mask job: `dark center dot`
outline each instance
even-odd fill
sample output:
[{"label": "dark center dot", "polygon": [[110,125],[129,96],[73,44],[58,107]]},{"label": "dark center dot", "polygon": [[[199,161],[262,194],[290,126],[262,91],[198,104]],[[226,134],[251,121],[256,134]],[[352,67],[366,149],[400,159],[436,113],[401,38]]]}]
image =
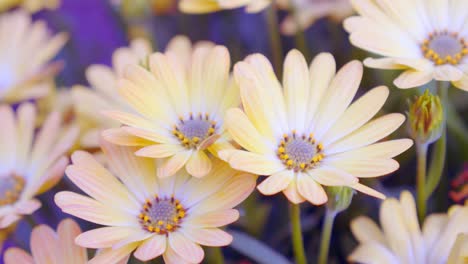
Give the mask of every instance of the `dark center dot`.
[{"label": "dark center dot", "polygon": [[468,49],[464,39],[459,37],[457,33],[454,33],[446,31],[437,31],[429,35],[429,37],[425,40],[421,46],[422,51],[425,57],[433,61],[435,64],[440,65],[449,63],[454,65],[458,64],[463,57],[468,54]]},{"label": "dark center dot", "polygon": [[182,221],[186,214],[185,210],[178,200],[173,198],[167,198],[161,199],[157,197],[151,200],[147,200],[143,207],[139,216],[140,222],[143,228],[148,231],[160,234],[166,234],[175,230],[179,227]]},{"label": "dark center dot", "polygon": [[209,120],[208,114],[202,115],[200,113],[198,117],[194,117],[191,113],[188,119],[182,119],[181,117],[179,124],[175,125],[173,133],[186,148],[196,148],[201,142],[215,133],[216,127],[216,122]]},{"label": "dark center dot", "polygon": [[25,180],[21,177],[13,174],[13,175],[6,176],[0,177],[0,206],[10,204],[12,204],[18,200],[24,188],[25,182]]},{"label": "dark center dot", "polygon": [[316,166],[319,162],[323,159],[324,155],[322,152],[323,148],[322,144],[316,142],[312,133],[308,136],[298,136],[294,131],[289,135],[284,135],[278,147],[277,154],[280,160],[290,169],[296,171],[305,171]]}]

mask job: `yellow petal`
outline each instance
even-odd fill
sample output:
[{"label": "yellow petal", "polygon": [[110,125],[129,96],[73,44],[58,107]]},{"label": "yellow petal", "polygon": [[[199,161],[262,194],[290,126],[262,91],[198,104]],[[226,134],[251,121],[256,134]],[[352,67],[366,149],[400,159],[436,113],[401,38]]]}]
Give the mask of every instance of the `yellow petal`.
[{"label": "yellow petal", "polygon": [[186,169],[189,174],[195,177],[199,178],[203,177],[209,173],[212,167],[212,163],[210,159],[204,151],[196,151],[192,153],[192,154],[186,165]]},{"label": "yellow petal", "polygon": [[166,249],[166,245],[167,239],[165,236],[161,235],[154,235],[141,244],[134,253],[134,256],[138,259],[142,261],[149,261],[158,257],[164,253]]},{"label": "yellow petal", "polygon": [[312,177],[306,174],[302,173],[298,175],[297,184],[297,188],[302,197],[306,199],[311,203],[315,205],[321,205],[327,202],[328,198],[326,193],[322,186],[315,181]]},{"label": "yellow petal", "polygon": [[190,240],[179,232],[174,232],[169,235],[169,244],[171,248],[187,262],[195,263],[199,263],[203,260],[204,256],[204,252],[202,248],[197,244]]},{"label": "yellow petal", "polygon": [[283,170],[283,171],[275,173],[263,180],[257,187],[257,188],[262,194],[267,195],[272,195],[277,193],[286,189],[294,177],[294,172],[290,170]]}]

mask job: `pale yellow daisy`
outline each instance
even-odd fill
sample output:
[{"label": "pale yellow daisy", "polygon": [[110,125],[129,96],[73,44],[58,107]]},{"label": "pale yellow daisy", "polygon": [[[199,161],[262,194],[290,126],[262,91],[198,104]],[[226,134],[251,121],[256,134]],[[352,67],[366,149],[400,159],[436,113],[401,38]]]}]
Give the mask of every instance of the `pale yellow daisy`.
[{"label": "pale yellow daisy", "polygon": [[392,198],[385,200],[381,206],[380,211],[380,218],[381,230],[369,217],[361,216],[351,222],[351,230],[358,241],[359,245],[348,258],[352,262],[368,264],[402,264],[407,263],[442,264],[444,263],[457,264],[461,262],[447,262],[450,253],[455,244],[458,234],[468,233],[468,206],[455,206],[451,207],[446,215],[442,213],[429,215],[424,222],[421,230],[418,222],[415,202],[413,196],[407,190],[401,193],[400,200]]},{"label": "pale yellow daisy", "polygon": [[35,134],[35,125],[36,111],[33,105],[26,103],[19,105],[16,115],[10,106],[0,105],[0,118],[2,125],[0,132],[0,229],[6,228],[25,215],[30,215],[42,205],[34,196],[46,191],[55,185],[61,178],[69,159],[64,155],[72,145],[78,135],[78,129],[73,126],[65,128],[61,126],[61,117],[57,112],[51,113],[42,126],[37,134]]},{"label": "pale yellow daisy", "polygon": [[53,86],[53,77],[61,67],[58,63],[47,64],[54,57],[66,42],[67,38],[66,33],[61,33],[54,36],[48,30],[46,24],[42,21],[32,22],[31,16],[21,9],[13,12],[0,15],[0,102],[16,102],[24,100],[37,98],[45,96]]},{"label": "pale yellow daisy", "polygon": [[409,88],[421,86],[433,80],[452,82],[455,86],[464,90],[468,90],[468,0],[383,0],[379,1],[369,0],[351,0],[352,4],[359,15],[346,19],[344,23],[345,28],[350,34],[350,41],[356,46],[382,56],[383,58],[369,58],[364,61],[365,65],[372,68],[404,70],[402,74],[393,81],[398,88]]},{"label": "pale yellow daisy", "polygon": [[299,30],[303,30],[309,27],[319,19],[326,17],[328,17],[334,21],[339,22],[353,14],[353,9],[349,0],[282,0],[277,2],[285,2],[280,5],[290,10],[290,2],[293,6],[293,9],[297,12],[294,16],[292,15],[287,16],[281,23],[281,32],[286,35],[293,35]]},{"label": "pale yellow daisy", "polygon": [[12,8],[16,7],[20,7],[29,12],[32,13],[39,11],[43,9],[48,9],[53,10],[59,7],[61,0],[0,0],[0,12]]},{"label": "pale yellow daisy", "polygon": [[[103,134],[106,139],[116,144],[123,145],[147,145],[137,151],[136,155],[147,157],[165,159],[164,163],[158,170],[158,177],[169,177],[184,167],[192,176],[203,177],[211,171],[213,157],[217,155],[219,149],[232,147],[228,142],[228,138],[224,137],[224,116],[226,109],[240,105],[239,89],[230,78],[230,59],[228,50],[222,46],[215,46],[208,43],[202,43],[194,48],[191,54],[189,63],[181,59],[181,55],[170,50],[164,54],[156,53],[149,57],[147,67],[132,65],[128,67],[124,77],[120,82],[119,93],[133,108],[138,114],[118,109],[105,113],[110,117],[124,124],[123,128],[107,130]],[[129,134],[139,137],[139,141],[125,135]]]},{"label": "pale yellow daisy", "polygon": [[273,0],[181,0],[179,3],[179,8],[182,12],[187,13],[199,14],[208,13],[229,9],[233,9],[245,6],[247,13],[256,13],[261,11],[268,7]]},{"label": "pale yellow daisy", "polygon": [[335,74],[335,60],[331,54],[322,53],[313,60],[309,69],[304,58],[300,52],[294,50],[288,53],[284,66],[283,89],[276,78],[270,63],[263,55],[256,54],[235,65],[235,78],[239,82],[244,112],[240,109],[232,109],[227,112],[226,126],[233,139],[246,150],[224,150],[220,152],[220,157],[228,161],[233,168],[261,175],[269,176],[257,187],[264,195],[271,195],[282,191],[292,203],[299,203],[305,200],[317,205],[327,202],[327,196],[322,186],[348,186],[383,199],[383,195],[359,183],[358,178],[376,177],[388,174],[398,169],[399,163],[392,158],[409,148],[413,144],[409,138],[376,143],[397,129],[405,120],[404,115],[395,113],[383,116],[368,122],[380,110],[388,96],[388,88],[381,86],[373,89],[351,104],[361,81],[363,68],[359,61],[351,61]]},{"label": "pale yellow daisy", "polygon": [[148,261],[162,255],[167,264],[200,263],[204,257],[204,252],[200,245],[216,247],[228,245],[232,240],[232,236],[218,228],[238,220],[239,212],[233,208],[244,200],[255,189],[256,179],[254,175],[234,171],[224,162],[218,161],[208,175],[201,179],[192,177],[183,170],[172,177],[161,179],[156,176],[158,161],[149,158],[137,157],[132,153],[136,150],[131,147],[121,147],[102,141],[102,148],[108,159],[111,172],[106,169],[89,154],[82,151],[75,152],[72,156],[73,164],[67,168],[66,173],[70,180],[91,197],[67,191],[58,193],[55,197],[56,204],[65,212],[88,221],[106,226],[85,232],[77,237],[75,241],[78,245],[89,248],[106,248],[96,257],[91,260],[89,264],[104,263],[114,263],[128,256],[133,251],[136,258],[142,261]]}]

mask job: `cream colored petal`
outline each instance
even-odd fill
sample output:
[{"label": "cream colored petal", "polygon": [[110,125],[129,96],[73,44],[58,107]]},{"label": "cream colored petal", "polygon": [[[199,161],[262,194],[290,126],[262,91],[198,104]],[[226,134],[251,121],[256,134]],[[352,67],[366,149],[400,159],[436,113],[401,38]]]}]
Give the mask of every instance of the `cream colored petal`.
[{"label": "cream colored petal", "polygon": [[77,245],[88,248],[97,248],[95,249],[104,248],[108,248],[112,247],[119,242],[129,237],[133,234],[140,231],[141,227],[123,227],[120,226],[116,227],[112,226],[110,227],[103,227],[90,230],[83,233],[76,237],[75,242]]},{"label": "cream colored petal", "polygon": [[368,123],[349,135],[332,144],[329,146],[324,146],[325,156],[329,156],[336,153],[339,153],[355,149],[369,145],[385,137],[390,134],[398,128],[405,120],[405,116],[397,113],[393,113],[378,118]]},{"label": "cream colored petal", "polygon": [[158,127],[151,130],[148,130],[144,128],[143,129],[134,127],[125,127],[125,126],[121,128],[121,129],[128,134],[138,137],[139,137],[145,140],[154,142],[152,144],[155,142],[163,144],[180,144],[180,143],[177,138],[173,135],[166,129],[162,127]]},{"label": "cream colored petal", "polygon": [[113,119],[125,125],[132,127],[143,129],[149,131],[153,131],[159,129],[160,127],[158,124],[152,121],[137,115],[124,112],[120,111],[105,111],[101,113],[109,118]]},{"label": "cream colored petal", "polygon": [[262,136],[256,129],[248,118],[243,111],[238,108],[234,108],[227,111],[225,119],[227,129],[234,140],[240,145],[247,150],[252,152],[259,153],[265,153],[272,150],[271,149]]},{"label": "cream colored petal", "polygon": [[30,255],[25,251],[24,250],[19,248],[12,247],[8,249],[7,249],[4,255],[3,261],[7,264],[15,264],[19,263],[24,264],[35,264],[34,260],[31,255]]},{"label": "cream colored petal", "polygon": [[404,89],[405,89],[417,87],[422,86],[426,84],[432,80],[433,76],[432,72],[428,71],[406,70],[406,71],[400,74],[397,79],[394,80],[393,84],[399,88]]},{"label": "cream colored petal", "polygon": [[302,197],[304,197],[306,200],[315,205],[321,205],[327,202],[328,198],[326,193],[322,186],[318,183],[310,176],[306,174],[302,173],[301,172],[298,176],[297,183],[297,188]]},{"label": "cream colored petal", "polygon": [[172,156],[180,152],[182,152],[186,150],[184,147],[179,144],[158,144],[154,145],[155,144],[142,148],[135,152],[135,155],[144,157],[157,158],[164,158]]},{"label": "cream colored petal", "polygon": [[412,246],[412,254],[413,259],[416,263],[420,263],[425,261],[426,257],[426,249],[424,243],[423,237],[421,232],[418,220],[415,201],[412,195],[409,191],[403,191],[400,196],[400,203],[402,207],[404,217],[406,226],[411,238]]},{"label": "cream colored petal", "polygon": [[35,263],[40,264],[60,264],[59,254],[58,250],[60,245],[57,237],[54,231],[49,227],[45,225],[39,225],[32,230],[31,237],[31,250]]},{"label": "cream colored petal", "polygon": [[[113,129],[108,129],[101,132],[96,130],[97,136],[92,141],[92,145],[97,145],[94,147],[99,147],[99,141],[100,133],[108,141],[118,145],[125,146],[146,146],[154,144],[154,141],[148,140],[144,138],[139,137],[129,133],[123,128],[111,128]],[[86,146],[90,144],[85,144],[83,141],[85,140],[85,136],[82,136],[82,144]]]},{"label": "cream colored petal", "polygon": [[[260,175],[270,175],[285,169],[285,166],[275,157],[270,157],[263,155],[240,150],[233,150],[229,152],[229,156],[228,160],[229,164],[235,169],[252,173]],[[222,157],[225,150],[220,152],[221,157]]]},{"label": "cream colored petal", "polygon": [[11,213],[4,216],[5,217],[0,217],[0,228],[6,228],[8,227],[20,219],[20,216],[11,212]]},{"label": "cream colored petal", "polygon": [[440,213],[441,214],[432,214],[426,217],[425,222],[424,220],[422,231],[423,229],[423,235],[425,243],[427,246],[427,248],[432,248],[433,246],[441,236],[441,233],[447,224],[449,219],[448,220],[448,216],[449,215]]},{"label": "cream colored petal", "polygon": [[317,182],[322,185],[329,186],[350,186],[358,182],[358,178],[352,174],[343,170],[330,166],[321,166],[311,170],[306,173],[311,177]]},{"label": "cream colored petal", "polygon": [[167,159],[165,161],[161,166],[157,168],[157,174],[159,178],[163,178],[168,177],[173,175],[178,171],[185,165],[192,155],[193,151],[191,150],[186,150],[188,151],[179,152]]},{"label": "cream colored petal", "polygon": [[[250,1],[246,8],[247,13],[255,13],[260,12],[266,8],[271,4],[271,1],[269,0],[259,0],[255,1]],[[226,0],[220,0],[223,1],[228,1]],[[238,0],[241,1],[243,0]]]},{"label": "cream colored petal", "polygon": [[215,247],[227,246],[232,243],[233,237],[229,234],[221,229],[215,228],[197,228],[199,229],[191,228],[184,228],[180,230],[186,237],[196,243],[204,246]]},{"label": "cream colored petal", "polygon": [[206,176],[211,170],[212,166],[212,162],[208,156],[205,152],[206,151],[196,151],[192,153],[192,154],[186,165],[186,169],[189,174],[195,177],[200,178]]},{"label": "cream colored petal", "polygon": [[385,244],[385,239],[384,235],[377,225],[373,220],[368,217],[364,216],[360,216],[352,220],[350,227],[353,234],[357,241],[362,244],[369,242],[373,243],[377,242],[383,245]]},{"label": "cream colored petal", "polygon": [[149,261],[163,254],[166,250],[166,243],[167,239],[165,236],[161,235],[154,235],[141,244],[134,253],[134,256],[138,259],[142,261]]},{"label": "cream colored petal", "polygon": [[179,35],[172,37],[168,44],[167,45],[165,50],[166,54],[172,54],[170,53],[176,54],[178,59],[182,60],[182,64],[187,66],[190,64],[190,60],[192,55],[192,45],[191,41],[187,36],[183,35]]},{"label": "cream colored petal", "polygon": [[392,264],[401,263],[397,256],[393,255],[391,251],[384,246],[378,243],[372,242],[371,243],[367,243],[359,245],[348,257],[348,261],[353,262],[359,263],[374,264]]},{"label": "cream colored petal", "polygon": [[122,247],[118,249],[105,249],[101,251],[93,258],[87,263],[89,264],[101,264],[118,263],[123,259],[128,258],[128,256],[139,244],[137,241],[136,243],[132,243]]},{"label": "cream colored petal", "polygon": [[208,213],[197,215],[189,218],[191,219],[184,223],[184,226],[189,226],[195,228],[210,228],[224,226],[234,222],[239,219],[239,212],[235,209],[229,209],[222,211],[216,211]]},{"label": "cream colored petal", "polygon": [[304,56],[297,50],[291,50],[288,54],[285,60],[284,67],[283,81],[284,87],[284,98],[287,111],[289,125],[290,129],[295,129],[301,134],[306,133],[305,129],[308,124],[305,123],[309,101],[308,102],[310,91],[310,80],[309,71]]},{"label": "cream colored petal", "polygon": [[439,66],[435,67],[434,72],[434,79],[440,81],[459,81],[463,76],[463,72],[459,69],[452,65],[441,65],[443,66]]},{"label": "cream colored petal", "polygon": [[60,256],[60,263],[81,264],[85,263],[88,260],[86,248],[82,248],[75,244],[75,238],[81,233],[81,229],[77,223],[71,219],[65,219],[60,222],[57,228],[58,240],[60,247],[60,251],[58,252]]},{"label": "cream colored petal", "polygon": [[[37,194],[41,194],[47,191],[51,188],[55,186],[62,178],[64,174],[66,166],[70,163],[66,156],[62,156],[54,163],[50,165],[37,183],[34,188],[29,188],[24,190],[24,193],[31,191]],[[39,188],[38,190],[35,188]]]},{"label": "cream colored petal", "polygon": [[366,194],[383,200],[387,197],[383,194],[367,186],[360,183],[357,183],[350,186],[354,189],[358,191]]},{"label": "cream colored petal", "polygon": [[295,204],[298,204],[303,202],[307,199],[301,195],[298,190],[297,181],[297,177],[295,176],[296,179],[291,180],[288,186],[284,191],[283,189],[283,194],[286,196],[289,201]]},{"label": "cream colored petal", "polygon": [[190,95],[191,111],[196,113],[199,112],[207,112],[207,107],[204,102],[208,99],[204,95],[205,87],[206,83],[204,69],[205,63],[209,54],[213,47],[214,46],[201,45],[203,46],[197,46],[194,50],[191,58],[191,62],[189,66],[189,72],[188,74],[190,83],[190,87],[188,91]]},{"label": "cream colored petal", "polygon": [[119,241],[112,246],[112,250],[116,250],[135,242],[139,242],[140,244],[144,241],[153,236],[154,236],[154,233],[151,233],[146,230],[142,229],[140,224],[137,226],[141,228],[135,228],[133,232],[127,237]]},{"label": "cream colored petal", "polygon": [[221,8],[217,2],[216,1],[206,0],[181,0],[179,3],[179,8],[183,13],[196,14],[202,14],[209,13],[221,10]]},{"label": "cream colored petal", "polygon": [[17,134],[15,118],[13,111],[10,106],[6,105],[2,105],[0,108],[0,120],[2,120],[2,128],[0,131],[0,160],[2,161],[0,167],[0,175],[7,175],[12,172],[13,169],[16,162],[16,136]]},{"label": "cream colored petal", "polygon": [[362,178],[375,177],[385,175],[395,171],[399,168],[399,163],[392,159],[361,159],[357,157],[353,159],[335,159],[331,160],[332,158],[328,159],[324,162],[327,166],[334,167],[347,172],[357,177]]},{"label": "cream colored petal", "polygon": [[30,200],[26,200],[17,202],[14,206],[16,210],[16,214],[17,213],[21,215],[27,215],[31,214],[41,207],[42,203],[38,200],[36,199],[32,199]]},{"label": "cream colored petal", "polygon": [[[86,69],[85,74],[88,81],[91,85],[97,91],[105,95],[109,98],[115,98],[115,95],[117,95],[117,80],[118,76],[116,76],[112,69],[107,66],[101,65],[91,65]],[[80,102],[75,102],[78,103]]]},{"label": "cream colored petal", "polygon": [[413,141],[410,139],[398,139],[382,142],[377,143],[360,148],[354,150],[341,153],[330,156],[330,158],[337,159],[342,159],[353,158],[358,157],[364,159],[389,159],[394,157],[409,149],[413,145]]},{"label": "cream colored petal", "polygon": [[[17,135],[19,139],[19,143],[17,147],[17,153],[18,157],[16,161],[17,163],[17,168],[26,168],[28,164],[34,133],[34,126],[36,118],[36,108],[32,104],[28,103],[24,103],[19,106],[17,111],[18,119],[18,128]],[[23,173],[23,171],[19,171],[18,173]],[[4,146],[2,143],[2,148]],[[2,163],[4,161],[2,158]]]},{"label": "cream colored petal", "polygon": [[137,223],[135,215],[125,214],[123,212],[112,209],[95,200],[82,195],[67,191],[63,191],[56,194],[54,199],[56,204],[64,212],[94,223],[104,225],[109,225],[126,226],[132,223]]},{"label": "cream colored petal", "polygon": [[388,96],[389,92],[388,88],[384,86],[380,86],[371,90],[364,95],[351,105],[328,131],[321,140],[322,145],[328,145],[351,133],[369,121],[383,106]]},{"label": "cream colored petal", "polygon": [[194,263],[188,262],[179,255],[178,255],[169,245],[163,255],[164,262],[168,264],[192,264]]},{"label": "cream colored petal", "polygon": [[286,189],[294,178],[294,172],[291,170],[284,170],[273,174],[262,181],[257,187],[257,188],[262,194],[267,195],[272,195],[282,191]]},{"label": "cream colored petal", "polygon": [[195,243],[179,232],[174,232],[169,235],[169,244],[172,249],[179,255],[188,262],[199,263],[203,260],[204,256],[204,252],[200,245]]}]

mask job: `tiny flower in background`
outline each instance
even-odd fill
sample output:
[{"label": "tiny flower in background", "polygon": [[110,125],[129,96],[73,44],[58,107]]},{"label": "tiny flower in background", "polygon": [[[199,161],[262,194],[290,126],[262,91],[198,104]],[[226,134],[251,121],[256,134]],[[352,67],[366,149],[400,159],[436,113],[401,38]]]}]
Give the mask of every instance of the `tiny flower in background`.
[{"label": "tiny flower in background", "polygon": [[233,139],[246,150],[225,150],[220,152],[220,157],[228,161],[233,168],[261,175],[269,176],[257,187],[264,195],[271,195],[282,191],[292,203],[299,203],[305,200],[317,205],[326,203],[327,196],[322,186],[347,186],[383,199],[384,195],[359,183],[358,177],[364,178],[381,176],[396,171],[400,165],[393,158],[410,147],[413,143],[409,138],[376,143],[393,132],[404,122],[405,118],[402,114],[392,113],[368,122],[382,107],[388,96],[389,90],[383,86],[373,89],[351,104],[359,86],[362,76],[362,64],[357,61],[350,62],[335,74],[335,60],[331,54],[325,53],[318,55],[313,61],[309,69],[303,56],[295,49],[288,54],[284,66],[283,89],[274,74],[271,64],[263,55],[257,54],[249,56],[244,62],[239,62],[235,67],[235,76],[240,86],[243,109],[232,109],[227,112],[226,126]]},{"label": "tiny flower in background", "polygon": [[61,0],[0,0],[0,12],[12,8],[16,7],[20,7],[25,10],[31,13],[34,13],[39,11],[42,9],[52,9],[50,10],[56,9],[59,7]]},{"label": "tiny flower in background", "polygon": [[136,258],[142,261],[148,261],[162,255],[167,264],[188,263],[200,263],[204,257],[204,252],[200,245],[216,247],[228,245],[232,240],[232,236],[218,228],[238,220],[239,212],[233,208],[242,202],[255,188],[256,176],[235,171],[219,160],[208,175],[201,179],[195,178],[182,171],[171,177],[161,179],[156,176],[158,161],[148,158],[138,157],[133,154],[136,149],[129,147],[121,147],[102,141],[102,148],[109,162],[109,168],[114,174],[107,170],[88,153],[81,151],[75,152],[72,156],[73,165],[68,166],[66,173],[70,180],[91,197],[67,191],[58,193],[55,197],[56,204],[65,212],[88,221],[106,226],[85,232],[77,237],[75,241],[78,245],[89,248],[106,248],[89,263],[114,263],[126,257],[133,251]]},{"label": "tiny flower in background", "polygon": [[437,95],[433,95],[428,89],[423,94],[415,97],[413,101],[409,103],[408,122],[408,127],[409,133],[414,140],[420,144],[431,144],[440,138],[444,125],[444,111],[440,99]]},{"label": "tiny flower in background", "polygon": [[77,236],[81,234],[81,230],[77,223],[70,219],[65,219],[60,222],[57,228],[57,232],[55,232],[49,227],[45,225],[36,226],[31,233],[30,245],[32,254],[27,253],[22,249],[13,247],[8,249],[5,253],[3,259],[6,264],[15,264],[19,263],[24,264],[47,264],[51,263],[84,264],[88,261],[86,248],[79,247],[74,241]]},{"label": "tiny flower in background", "polygon": [[380,1],[360,0],[351,0],[352,4],[359,15],[346,19],[344,23],[345,28],[350,34],[350,40],[353,45],[384,57],[382,59],[367,58],[363,63],[369,67],[383,69],[396,69],[405,71],[393,82],[398,88],[411,88],[421,86],[433,80],[444,81],[450,81],[455,86],[464,90],[468,90],[468,33],[465,29],[465,21],[468,16],[468,1],[458,0],[451,1],[447,0],[431,1],[407,0],[384,0]]},{"label": "tiny flower in background", "polygon": [[[279,5],[287,9],[293,9],[296,14],[287,16],[283,21],[281,25],[281,32],[286,35],[292,35],[298,32],[297,31],[306,29],[318,20],[324,17],[330,17],[333,21],[340,22],[349,16],[354,13],[350,0],[292,0],[294,1],[286,0],[278,0]],[[290,7],[292,3],[293,7]]]},{"label": "tiny flower in background", "polygon": [[182,12],[187,13],[199,14],[208,13],[214,12],[227,9],[233,9],[245,6],[248,13],[256,13],[261,11],[270,5],[273,0],[181,0],[179,3],[179,8]]},{"label": "tiny flower in background", "polygon": [[424,222],[422,230],[420,228],[417,217],[415,201],[412,195],[407,191],[402,192],[399,200],[392,198],[385,200],[381,206],[380,211],[380,222],[382,229],[379,228],[370,218],[363,216],[354,219],[351,224],[351,230],[358,241],[359,245],[348,258],[349,261],[367,264],[378,264],[387,263],[391,264],[416,263],[436,264],[449,263],[460,263],[458,262],[447,262],[449,255],[454,249],[455,242],[459,234],[468,233],[468,227],[467,223],[468,215],[468,206],[455,206],[451,207],[446,215],[442,213],[429,215]]},{"label": "tiny flower in background", "polygon": [[42,97],[48,94],[53,87],[53,78],[61,67],[58,63],[47,64],[58,52],[62,48],[67,39],[66,33],[61,33],[54,36],[49,32],[44,22],[42,21],[31,22],[31,16],[23,10],[19,10],[13,12],[0,15],[0,33],[0,102],[5,102],[12,103]]},{"label": "tiny flower in background", "polygon": [[462,204],[467,200],[468,196],[468,164],[467,162],[464,166],[463,170],[452,180],[451,185],[451,189],[452,189],[449,193],[449,197],[455,202],[461,204]]},{"label": "tiny flower in background", "polygon": [[6,228],[18,220],[24,215],[30,215],[42,205],[34,196],[46,191],[52,187],[62,178],[65,168],[68,163],[68,158],[64,155],[74,143],[79,130],[73,126],[65,128],[61,126],[61,116],[55,112],[50,114],[36,135],[35,130],[36,111],[33,105],[25,103],[18,107],[16,115],[10,106],[0,105],[0,119],[2,123],[2,128],[0,132],[0,158],[2,166],[0,166],[0,228]]},{"label": "tiny flower in background", "polygon": [[[189,174],[196,177],[203,177],[210,172],[213,160],[220,149],[232,148],[224,134],[224,115],[227,109],[238,106],[240,101],[238,88],[230,78],[230,58],[228,50],[222,46],[216,46],[209,43],[201,43],[192,50],[189,57],[176,50],[169,50],[165,54],[157,53],[150,56],[148,60],[148,67],[133,65],[129,66],[120,83],[119,92],[122,97],[137,113],[119,110],[106,112],[108,116],[126,125],[121,128],[104,131],[103,136],[114,144],[144,146],[135,153],[139,156],[164,159],[163,165],[158,168],[158,177],[168,177],[185,167]],[[138,136],[138,140],[132,139]]]}]

